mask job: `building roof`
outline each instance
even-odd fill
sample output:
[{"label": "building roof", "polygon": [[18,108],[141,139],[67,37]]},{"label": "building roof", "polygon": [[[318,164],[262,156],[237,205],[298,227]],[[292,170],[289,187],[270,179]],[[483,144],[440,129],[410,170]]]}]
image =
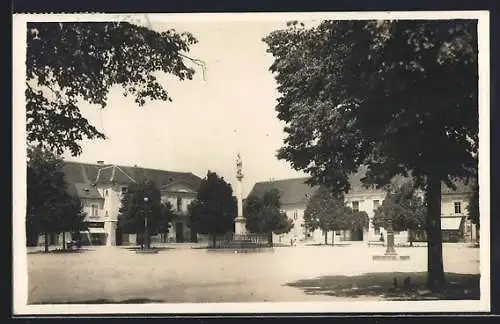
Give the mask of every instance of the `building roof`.
[{"label": "building roof", "polygon": [[316,191],[318,187],[313,187],[305,182],[309,179],[306,177],[300,178],[278,180],[259,182],[256,183],[252,189],[249,195],[255,195],[259,197],[263,197],[266,192],[273,189],[277,189],[280,194],[280,200],[283,205],[292,204],[305,204],[310,196]]},{"label": "building roof", "polygon": [[461,180],[455,180],[453,182],[456,187],[456,189],[449,188],[448,186],[443,183],[442,186],[442,194],[462,194],[466,193],[469,194],[473,192],[473,186],[471,181]]},{"label": "building roof", "polygon": [[[294,204],[306,204],[309,197],[311,197],[320,186],[311,186],[305,183],[310,177],[303,177],[301,178],[297,178],[277,180],[257,182],[252,189],[248,196],[255,195],[259,197],[263,196],[265,192],[274,189],[278,189],[280,193],[280,200],[283,205]],[[352,174],[350,177],[350,188],[348,195],[356,194],[375,193],[384,193],[384,189],[378,189],[374,186],[366,187],[361,180],[364,177],[366,170],[361,168],[357,173]],[[472,192],[471,185],[464,181],[460,180],[454,182],[457,187],[456,190],[449,188],[443,183],[442,186],[442,194],[468,193]],[[401,183],[406,179],[402,176],[398,176],[393,179],[392,183]]]},{"label": "building roof", "polygon": [[67,191],[73,196],[77,196],[81,199],[104,199],[98,191],[96,187],[92,186],[91,184],[79,183],[68,183]]},{"label": "building roof", "polygon": [[[181,181],[191,185],[196,191],[201,183],[201,178],[189,172],[179,172],[146,168],[114,165],[109,165],[92,164],[69,161],[65,161],[63,169],[68,185],[68,189],[82,198],[90,196],[90,198],[97,197],[99,194],[93,185],[96,184],[109,184],[113,183],[127,185],[134,182],[140,182],[144,180],[152,180],[160,187],[174,182]],[[87,187],[89,191],[84,190]]]}]

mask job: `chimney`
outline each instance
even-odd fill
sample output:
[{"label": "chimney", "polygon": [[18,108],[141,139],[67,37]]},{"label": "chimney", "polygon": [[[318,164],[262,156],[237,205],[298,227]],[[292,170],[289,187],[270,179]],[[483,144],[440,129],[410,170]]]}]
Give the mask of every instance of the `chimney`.
[{"label": "chimney", "polygon": [[97,164],[102,166],[103,164],[104,166],[104,161],[100,160],[96,162],[98,163]]}]

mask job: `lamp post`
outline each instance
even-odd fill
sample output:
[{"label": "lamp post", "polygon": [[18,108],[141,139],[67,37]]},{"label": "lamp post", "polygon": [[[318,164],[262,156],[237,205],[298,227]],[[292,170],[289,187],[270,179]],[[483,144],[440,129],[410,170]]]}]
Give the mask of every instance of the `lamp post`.
[{"label": "lamp post", "polygon": [[147,209],[148,197],[144,197],[144,201],[146,205],[145,214],[144,227],[145,225],[144,242],[147,248],[149,248],[149,244],[148,229],[148,218]]}]

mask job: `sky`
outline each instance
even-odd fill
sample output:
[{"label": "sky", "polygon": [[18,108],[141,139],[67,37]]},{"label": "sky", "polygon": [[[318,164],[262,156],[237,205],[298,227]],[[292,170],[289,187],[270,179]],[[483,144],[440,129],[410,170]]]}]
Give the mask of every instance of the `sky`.
[{"label": "sky", "polygon": [[189,56],[203,60],[206,64],[205,79],[201,68],[197,68],[193,80],[181,81],[164,74],[158,76],[160,81],[169,92],[174,102],[152,101],[140,108],[130,96],[124,97],[121,87],[113,88],[109,96],[107,107],[103,109],[83,103],[81,107],[82,113],[94,125],[107,136],[107,140],[86,140],[82,142],[83,153],[76,158],[66,154],[66,160],[94,163],[99,160],[120,165],[137,165],[142,167],[176,171],[191,172],[201,177],[205,177],[208,170],[217,172],[236,189],[236,154],[240,151],[243,162],[243,197],[247,195],[255,183],[261,181],[308,176],[292,169],[288,162],[276,159],[276,151],[282,146],[285,135],[282,122],[277,118],[276,101],[279,95],[274,77],[269,68],[273,61],[272,55],[266,52],[267,45],[261,39],[274,30],[286,28],[286,20],[276,21],[256,21],[162,22],[156,21],[150,22],[152,28],[159,31],[174,28],[178,31],[189,31],[198,39],[199,43],[192,46]]}]

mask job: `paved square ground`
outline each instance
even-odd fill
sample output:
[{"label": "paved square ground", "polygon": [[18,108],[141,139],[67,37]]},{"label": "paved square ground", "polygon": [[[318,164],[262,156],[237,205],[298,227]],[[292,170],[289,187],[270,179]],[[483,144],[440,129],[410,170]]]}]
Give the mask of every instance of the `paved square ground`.
[{"label": "paved square ground", "polygon": [[[411,256],[409,261],[372,261],[372,255],[384,253],[385,247],[368,247],[362,243],[348,246],[302,246],[275,248],[273,252],[241,254],[215,253],[200,249],[193,249],[189,246],[171,245],[172,249],[163,250],[156,254],[139,254],[122,247],[94,247],[85,252],[64,254],[28,254],[28,303],[64,303],[110,301],[141,300],[159,302],[252,302],[275,301],[330,301],[345,298],[320,295],[307,295],[300,289],[286,285],[294,281],[332,275],[356,275],[375,272],[419,272],[426,271],[427,248],[423,247],[397,248],[398,254]],[[459,244],[445,244],[443,249],[445,272],[479,274],[479,249]]]}]

